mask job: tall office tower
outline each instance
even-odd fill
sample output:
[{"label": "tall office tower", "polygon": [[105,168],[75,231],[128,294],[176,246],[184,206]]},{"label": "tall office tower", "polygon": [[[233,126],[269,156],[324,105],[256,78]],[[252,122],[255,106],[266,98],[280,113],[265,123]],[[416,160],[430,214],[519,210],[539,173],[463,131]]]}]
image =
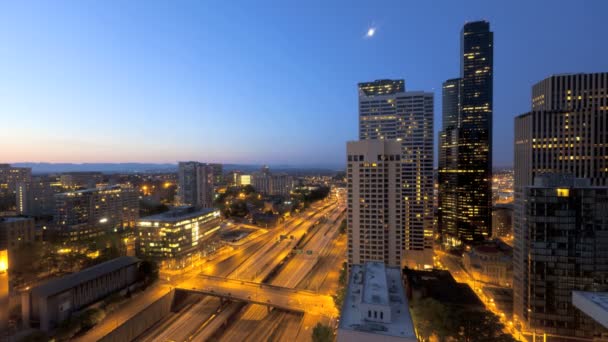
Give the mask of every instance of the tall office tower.
[{"label": "tall office tower", "polygon": [[25,182],[29,182],[31,179],[31,168],[19,167],[14,167],[9,164],[0,164],[0,191],[7,190],[11,192],[15,192],[18,183]]},{"label": "tall office tower", "polygon": [[55,195],[55,204],[54,225],[63,239],[74,242],[84,239],[102,235],[106,232],[120,230],[128,228],[134,228],[139,215],[139,196],[135,189],[116,185],[108,187],[74,191]]},{"label": "tall office tower", "polygon": [[401,267],[403,257],[406,235],[402,212],[403,207],[402,182],[402,165],[401,161],[402,149],[400,142],[393,140],[362,140],[347,143],[348,217],[347,221],[348,241],[348,266],[364,264],[369,261],[381,261],[391,267]]},{"label": "tall office tower", "polygon": [[213,205],[213,201],[214,189],[213,191],[214,179],[213,166],[202,163],[190,161],[191,162],[179,162],[178,167],[178,191],[177,189],[178,200],[180,204],[206,208],[211,208]]},{"label": "tall office tower", "polygon": [[492,171],[493,46],[493,34],[490,30],[489,22],[479,21],[465,24],[462,31],[461,46],[461,78],[444,82],[444,98],[448,100],[443,109],[444,128],[440,135],[440,195],[439,223],[445,241],[460,242],[471,242],[483,240],[491,236],[491,223],[492,191],[491,187]]},{"label": "tall office tower", "polygon": [[439,133],[438,174],[438,232],[447,238],[454,238],[459,236],[457,226],[458,228],[458,189],[456,185],[458,181],[458,128],[460,113],[460,100],[461,78],[447,80],[443,83],[442,90],[442,129]]},{"label": "tall office tower", "polygon": [[398,140],[401,146],[402,178],[402,199],[400,211],[405,231],[403,265],[413,268],[421,268],[432,264],[433,220],[433,141],[433,93],[405,91],[404,80],[379,80],[359,84],[359,140]]},{"label": "tall office tower", "polygon": [[608,161],[605,157],[608,153],[608,110],[608,72],[595,74],[576,74],[553,76],[538,83],[533,87],[532,98],[532,112],[523,114],[515,118],[514,199],[513,229],[514,233],[514,316],[524,325],[528,323],[530,313],[534,312],[535,308],[529,300],[528,286],[529,274],[529,233],[526,219],[525,204],[525,187],[533,185],[534,177],[544,173],[570,174],[576,177],[589,179],[592,186],[608,186]]},{"label": "tall office tower", "polygon": [[526,268],[529,278],[527,286],[524,290],[529,307],[527,321],[528,330],[542,332],[547,334],[588,338],[597,337],[602,333],[608,333],[608,329],[603,328],[589,317],[576,309],[572,302],[572,291],[608,291],[608,187],[592,187],[587,179],[577,179],[572,176],[546,174],[534,177],[534,185],[524,189],[526,200],[524,207],[525,219],[527,223],[528,263]]}]

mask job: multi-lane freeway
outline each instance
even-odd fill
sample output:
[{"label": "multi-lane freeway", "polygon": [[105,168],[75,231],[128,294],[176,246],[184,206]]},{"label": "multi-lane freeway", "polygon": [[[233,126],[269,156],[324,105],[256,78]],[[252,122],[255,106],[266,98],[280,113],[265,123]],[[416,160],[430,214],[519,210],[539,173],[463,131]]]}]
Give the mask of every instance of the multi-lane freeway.
[{"label": "multi-lane freeway", "polygon": [[[187,275],[173,280],[174,285],[178,287],[182,284],[188,284],[199,277],[197,273],[258,283],[266,280],[276,268],[280,268],[274,279],[281,279],[278,284],[273,280],[272,284],[294,287],[307,275],[317,262],[320,254],[328,251],[326,246],[332,241],[333,233],[337,228],[337,219],[344,210],[343,198],[338,201],[324,202],[315,204],[305,213],[286,222],[282,225],[250,240],[232,251],[224,251],[218,256],[199,265]],[[144,336],[140,337],[140,341],[172,341],[205,340],[216,333],[228,319],[235,322],[227,332],[237,325],[252,307],[262,310],[261,320],[268,315],[267,309],[258,305],[246,305],[241,302],[229,302],[222,305],[218,299],[211,296],[206,297],[188,306],[150,329]],[[319,304],[321,309],[330,306],[327,312],[333,315],[335,308],[327,295],[316,295],[316,301],[309,298],[303,301],[301,297],[291,295],[286,299],[293,308],[297,301]],[[286,317],[282,311],[270,314],[279,317],[277,321],[284,322],[284,326],[294,327],[299,325],[301,315],[293,314]],[[301,247],[312,254],[296,254],[285,263],[285,259],[291,254],[295,247]],[[306,241],[305,246],[295,246],[305,234],[307,238],[301,240]],[[277,300],[276,293],[263,300]],[[276,323],[265,322],[267,326]],[[281,235],[289,237],[281,239]],[[283,268],[278,267],[284,263]],[[230,283],[231,279],[224,282]]]}]

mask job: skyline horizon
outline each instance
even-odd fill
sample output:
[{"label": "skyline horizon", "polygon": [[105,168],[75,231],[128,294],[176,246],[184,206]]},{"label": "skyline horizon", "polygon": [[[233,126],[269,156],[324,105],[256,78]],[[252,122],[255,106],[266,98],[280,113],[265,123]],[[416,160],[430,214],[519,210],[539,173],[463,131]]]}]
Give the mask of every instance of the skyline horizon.
[{"label": "skyline horizon", "polygon": [[[295,6],[244,6],[193,4],[174,6],[136,2],[125,4],[122,12],[112,5],[73,6],[39,4],[33,8],[12,3],[5,13],[13,14],[1,23],[0,37],[8,43],[0,48],[6,58],[0,65],[7,77],[0,81],[0,100],[8,114],[7,127],[0,141],[4,151],[2,158],[13,163],[169,163],[184,160],[214,160],[224,163],[327,166],[344,168],[347,141],[357,140],[357,83],[383,79],[405,79],[406,90],[434,93],[434,166],[437,166],[437,134],[441,128],[441,83],[459,75],[458,59],[461,27],[472,19],[489,21],[496,36],[494,108],[493,167],[513,167],[513,120],[531,109],[531,86],[545,78],[557,74],[608,71],[608,48],[598,44],[600,21],[594,20],[608,4],[604,2],[588,2],[584,8],[550,7],[535,2],[521,12],[520,3],[494,4],[470,0],[467,5],[444,2],[417,5],[420,15],[410,15],[408,4],[399,4],[391,11],[364,3],[345,9],[337,4],[324,4],[320,13],[314,3]],[[576,50],[593,47],[595,53],[581,56]],[[550,12],[548,18],[534,16],[538,8]],[[555,25],[567,17],[574,25]],[[521,44],[522,37],[530,38],[533,44]],[[559,48],[567,40],[571,49]],[[242,25],[231,25],[236,18]]]}]

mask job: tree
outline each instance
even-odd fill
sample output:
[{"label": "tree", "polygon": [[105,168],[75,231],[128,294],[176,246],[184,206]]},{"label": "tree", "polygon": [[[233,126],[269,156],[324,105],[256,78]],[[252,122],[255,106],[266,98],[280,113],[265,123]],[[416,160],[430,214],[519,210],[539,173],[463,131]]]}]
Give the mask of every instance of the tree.
[{"label": "tree", "polygon": [[496,342],[494,341],[509,342],[516,340],[503,332],[504,326],[496,315],[491,312],[484,310],[470,310],[462,309],[460,310],[452,310],[452,314],[450,320],[456,324],[458,332],[454,337],[457,341],[468,342],[476,341],[483,342]]},{"label": "tree", "polygon": [[322,323],[317,323],[317,325],[313,328],[312,337],[312,341],[315,342],[332,342],[334,337],[334,335],[333,331],[329,326],[321,324]]},{"label": "tree", "polygon": [[449,321],[450,309],[436,300],[431,298],[425,298],[423,299],[414,301],[411,310],[416,327],[416,331],[423,340],[427,340],[434,335],[438,337],[441,342],[454,332],[449,325]]}]

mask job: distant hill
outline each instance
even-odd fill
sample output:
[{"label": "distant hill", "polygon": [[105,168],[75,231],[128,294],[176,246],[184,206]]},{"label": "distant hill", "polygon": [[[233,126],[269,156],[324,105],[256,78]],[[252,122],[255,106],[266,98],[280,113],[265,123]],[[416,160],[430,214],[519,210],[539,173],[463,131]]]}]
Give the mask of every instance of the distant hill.
[{"label": "distant hill", "polygon": [[[154,172],[158,173],[167,172],[177,172],[177,164],[165,163],[84,163],[80,164],[76,163],[37,163],[27,162],[25,163],[12,163],[11,165],[19,167],[28,167],[32,168],[32,173],[37,174],[42,174],[68,172],[85,172],[96,171],[110,174],[113,173],[147,173]],[[276,165],[270,165],[271,171],[277,173],[302,174],[332,174],[338,171],[343,171],[339,168],[304,166]],[[238,170],[244,172],[252,172],[260,170],[263,165],[231,164],[224,164],[224,171]]]}]

